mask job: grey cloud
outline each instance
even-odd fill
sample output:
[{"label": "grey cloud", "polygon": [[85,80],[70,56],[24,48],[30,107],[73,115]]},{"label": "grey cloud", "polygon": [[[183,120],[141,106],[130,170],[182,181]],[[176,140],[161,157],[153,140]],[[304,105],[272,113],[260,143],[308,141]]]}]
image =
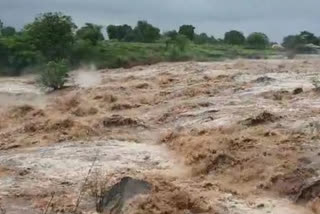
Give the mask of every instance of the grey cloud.
[{"label": "grey cloud", "polygon": [[159,26],[162,30],[167,30],[175,28],[182,24],[189,23],[196,26],[198,32],[206,32],[220,38],[226,30],[236,29],[240,30],[247,34],[254,31],[262,31],[266,33],[274,40],[280,41],[283,36],[303,30],[309,30],[319,35],[320,31],[318,21],[320,17],[318,10],[320,6],[320,1],[316,0],[309,0],[305,1],[297,0],[200,0],[89,0],[0,0],[0,17],[6,24],[15,26],[20,28],[25,24],[32,21],[36,14],[51,11],[60,11],[72,16],[74,20],[79,26],[87,22],[91,22],[103,25],[128,23],[134,25],[137,20],[147,20],[155,25]]}]

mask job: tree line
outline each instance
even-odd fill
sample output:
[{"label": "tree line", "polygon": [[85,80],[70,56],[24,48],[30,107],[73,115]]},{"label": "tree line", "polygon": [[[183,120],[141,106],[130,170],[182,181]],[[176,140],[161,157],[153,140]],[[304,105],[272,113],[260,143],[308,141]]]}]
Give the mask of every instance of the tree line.
[{"label": "tree line", "polygon": [[[105,40],[102,26],[90,23],[78,28],[73,21],[71,17],[61,13],[58,12],[54,13],[45,13],[38,16],[31,22],[18,31],[14,27],[6,25],[0,21],[0,73],[18,74],[24,69],[31,66],[38,65],[51,61],[55,61],[65,59],[72,64],[76,64],[85,58],[96,57],[100,57],[96,53],[101,42]],[[268,48],[272,44],[266,34],[259,32],[252,33],[246,37],[242,32],[234,30],[226,32],[223,39],[217,39],[213,36],[209,36],[205,33],[197,34],[193,25],[183,25],[177,30],[173,30],[161,33],[160,29],[145,21],[138,21],[136,26],[132,27],[126,24],[122,25],[111,25],[107,26],[106,31],[109,40],[123,42],[156,43],[164,43],[168,46],[174,43],[182,52],[185,48],[185,44],[189,42],[196,44],[223,44],[243,46],[247,48],[260,49]],[[306,30],[297,35],[291,35],[284,38],[283,42],[283,46],[289,49],[296,49],[300,48],[305,44],[311,43],[318,46],[320,42],[319,38]],[[91,47],[98,47],[94,49]],[[94,51],[88,51],[89,49]]]}]

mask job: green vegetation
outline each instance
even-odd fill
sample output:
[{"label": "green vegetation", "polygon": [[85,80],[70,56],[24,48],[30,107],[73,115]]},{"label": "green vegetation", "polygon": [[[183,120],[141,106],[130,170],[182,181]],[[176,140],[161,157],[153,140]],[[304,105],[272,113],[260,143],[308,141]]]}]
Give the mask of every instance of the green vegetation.
[{"label": "green vegetation", "polygon": [[32,45],[26,37],[20,35],[16,35],[11,37],[0,37],[0,75],[19,75],[23,69],[27,69],[29,67],[33,67],[41,63],[43,57],[39,51]]},{"label": "green vegetation", "polygon": [[284,38],[283,41],[282,45],[287,49],[291,51],[299,52],[303,53],[307,53],[311,51],[306,45],[311,44],[316,45],[320,45],[320,38],[316,37],[314,34],[307,31],[302,31],[300,34],[296,35],[290,35]]},{"label": "green vegetation", "polygon": [[104,37],[101,31],[102,30],[102,26],[97,25],[89,23],[86,23],[86,25],[78,30],[76,33],[76,37],[77,39],[90,41],[92,45],[97,45],[98,42],[104,40]]},{"label": "green vegetation", "polygon": [[247,43],[250,48],[260,49],[264,49],[268,47],[270,43],[269,40],[269,38],[264,33],[260,33],[256,32],[251,34],[247,37]]},{"label": "green vegetation", "polygon": [[35,48],[41,52],[44,57],[48,60],[52,60],[59,59],[68,58],[69,54],[69,50],[71,49],[74,39],[74,30],[76,29],[76,25],[72,21],[71,17],[64,15],[60,13],[46,13],[35,18],[33,23],[29,24],[25,27],[24,32],[28,38],[31,43]]},{"label": "green vegetation", "polygon": [[248,49],[241,46],[235,46],[223,44],[211,44],[197,45],[188,40],[183,36],[180,35],[176,40],[170,42],[167,48],[164,43],[137,43],[115,42],[103,42],[99,44],[95,50],[100,57],[100,59],[95,58],[91,63],[94,63],[99,68],[106,68],[129,67],[137,65],[150,64],[163,61],[181,61],[185,60],[208,61],[222,60],[225,59],[241,57],[248,58],[264,58],[277,53],[270,49],[260,50],[252,49]]},{"label": "green vegetation", "polygon": [[[26,71],[36,71],[46,66],[48,68],[41,72],[45,75],[50,75],[48,67],[54,67],[54,62],[60,64],[61,60],[65,60],[70,69],[86,64],[93,64],[100,68],[110,68],[129,67],[144,64],[150,64],[163,61],[181,61],[186,60],[209,61],[240,57],[251,58],[264,58],[277,52],[271,49],[268,37],[262,33],[252,33],[246,38],[243,33],[233,30],[226,33],[224,39],[218,39],[205,33],[196,33],[196,28],[191,25],[182,25],[178,30],[172,30],[161,34],[160,29],[145,21],[138,21],[134,27],[125,24],[121,25],[110,25],[105,29],[101,26],[89,22],[79,28],[75,25],[71,17],[60,13],[45,13],[36,17],[32,23],[26,25],[22,30],[18,31],[11,26],[7,26],[0,21],[0,75],[18,75]],[[289,36],[284,39],[283,45],[290,50],[310,43],[316,45],[320,43],[319,39],[312,33],[305,31],[298,35]],[[102,31],[106,31],[109,39],[104,38]],[[58,88],[63,86],[49,86],[53,88]]]},{"label": "green vegetation", "polygon": [[246,39],[242,32],[236,31],[237,30],[232,30],[232,31],[225,33],[224,42],[228,44],[235,45],[244,45],[246,40]]},{"label": "green vegetation", "polygon": [[39,83],[43,86],[47,88],[52,88],[50,89],[57,90],[63,88],[64,85],[66,81],[68,75],[67,74],[69,70],[67,65],[65,61],[61,60],[62,61],[54,62],[56,61],[51,61],[46,65],[44,70],[40,73]]},{"label": "green vegetation", "polygon": [[215,44],[219,42],[212,36],[210,38],[206,33],[202,33],[198,35],[198,34],[195,35],[194,42],[196,44]]},{"label": "green vegetation", "polygon": [[109,39],[114,40],[129,42],[139,42],[150,43],[154,42],[160,38],[160,29],[157,28],[145,21],[138,21],[137,25],[133,30],[130,26],[126,25],[114,26],[116,25],[110,25],[107,27],[107,31]]},{"label": "green vegetation", "polygon": [[195,35],[195,27],[191,25],[182,25],[179,30],[179,34],[186,36],[189,40],[193,40]]},{"label": "green vegetation", "polygon": [[8,27],[3,27],[1,30],[1,35],[4,37],[10,37],[15,35],[16,33],[16,32],[15,28],[14,28],[10,26],[6,26]]},{"label": "green vegetation", "polygon": [[133,41],[135,37],[133,34],[133,30],[131,26],[125,24],[125,25],[116,26],[114,25],[109,25],[107,28],[107,33],[110,40],[126,41],[127,42]]}]

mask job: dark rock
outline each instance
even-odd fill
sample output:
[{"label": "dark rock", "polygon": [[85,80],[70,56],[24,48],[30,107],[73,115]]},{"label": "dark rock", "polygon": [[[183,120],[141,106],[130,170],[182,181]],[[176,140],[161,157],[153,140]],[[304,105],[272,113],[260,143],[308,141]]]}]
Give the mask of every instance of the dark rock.
[{"label": "dark rock", "polygon": [[8,150],[18,148],[22,146],[18,144],[11,144],[7,146],[2,150]]},{"label": "dark rock", "polygon": [[287,196],[295,201],[301,201],[302,198],[306,198],[307,192],[309,191],[305,190],[312,185],[309,184],[311,184],[310,179],[314,180],[315,176],[317,176],[317,174],[315,170],[311,168],[298,168],[293,171],[285,174],[281,174],[274,176],[270,179],[270,187],[274,190],[278,192],[282,195],[286,195]]},{"label": "dark rock", "polygon": [[151,184],[145,181],[141,180],[137,180],[130,177],[123,177],[120,182],[116,184],[105,194],[104,195],[99,205],[99,210],[96,211],[106,213],[118,214],[122,212],[122,209],[127,201],[133,198],[138,195],[145,194],[147,194],[151,192]]},{"label": "dark rock", "polygon": [[245,125],[250,126],[254,126],[262,124],[269,122],[274,122],[280,118],[280,117],[274,115],[266,111],[265,111],[254,117],[249,118],[241,122]]},{"label": "dark rock", "polygon": [[146,89],[150,87],[151,86],[147,83],[141,83],[137,85],[136,84],[136,88],[141,89]]},{"label": "dark rock", "polygon": [[208,175],[211,171],[219,172],[222,171],[227,168],[229,167],[227,166],[233,166],[237,164],[237,160],[231,156],[227,154],[217,154],[215,158],[209,162],[205,170]]},{"label": "dark rock", "polygon": [[19,176],[24,176],[29,174],[30,172],[30,168],[26,168],[28,169],[23,169],[18,172]]},{"label": "dark rock", "polygon": [[303,186],[301,188],[295,199],[296,202],[305,203],[306,203],[320,196],[320,179],[318,178],[315,179],[307,180]]},{"label": "dark rock", "polygon": [[303,92],[303,89],[301,88],[297,88],[293,91],[293,95],[295,95],[299,94]]},{"label": "dark rock", "polygon": [[118,115],[111,115],[113,116],[104,118],[103,123],[104,127],[109,127],[126,126],[140,126],[144,127],[146,126],[142,122],[132,118],[129,118]]},{"label": "dark rock", "polygon": [[302,157],[298,159],[298,161],[305,165],[310,164],[313,162],[307,157]]},{"label": "dark rock", "polygon": [[114,104],[111,108],[112,111],[118,111],[131,109],[136,108],[138,108],[142,105],[136,104],[134,105],[126,103],[116,103],[118,104]]},{"label": "dark rock", "polygon": [[260,209],[265,207],[266,206],[262,203],[260,204],[258,204],[257,207],[258,208]]},{"label": "dark rock", "polygon": [[269,83],[275,81],[275,79],[273,78],[271,78],[267,76],[264,76],[260,77],[253,81],[256,83]]}]

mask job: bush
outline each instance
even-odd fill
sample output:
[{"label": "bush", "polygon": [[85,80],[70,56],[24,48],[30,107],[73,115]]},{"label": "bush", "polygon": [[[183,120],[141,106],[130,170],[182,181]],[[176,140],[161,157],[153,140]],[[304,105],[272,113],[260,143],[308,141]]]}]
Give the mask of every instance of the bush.
[{"label": "bush", "polygon": [[174,40],[174,46],[176,46],[179,50],[183,52],[184,51],[185,51],[189,43],[189,41],[187,37],[183,35],[178,35]]},{"label": "bush", "polygon": [[169,53],[168,51],[167,59],[168,61],[175,62],[191,60],[192,58],[191,56],[186,53],[179,50],[180,49],[172,48],[174,49],[170,49]]},{"label": "bush", "polygon": [[173,49],[177,49],[182,52],[184,52],[188,46],[190,42],[190,40],[184,35],[178,34],[176,37],[172,38],[166,40],[166,50],[170,49],[169,48]]},{"label": "bush", "polygon": [[63,88],[63,87],[66,82],[68,75],[67,76],[68,70],[68,68],[66,62],[64,60],[60,61],[54,62],[56,61],[50,61],[46,66],[44,70],[40,75],[39,81],[42,86],[49,88],[56,90]]},{"label": "bush", "polygon": [[169,61],[179,61],[181,57],[182,54],[181,51],[177,50],[179,49],[174,48],[170,50],[168,56]]},{"label": "bush", "polygon": [[178,34],[175,38],[169,39],[167,42],[166,48],[168,51],[168,60],[171,61],[182,61],[188,59],[188,57],[186,54],[186,50],[190,42],[190,40],[184,35]]}]

